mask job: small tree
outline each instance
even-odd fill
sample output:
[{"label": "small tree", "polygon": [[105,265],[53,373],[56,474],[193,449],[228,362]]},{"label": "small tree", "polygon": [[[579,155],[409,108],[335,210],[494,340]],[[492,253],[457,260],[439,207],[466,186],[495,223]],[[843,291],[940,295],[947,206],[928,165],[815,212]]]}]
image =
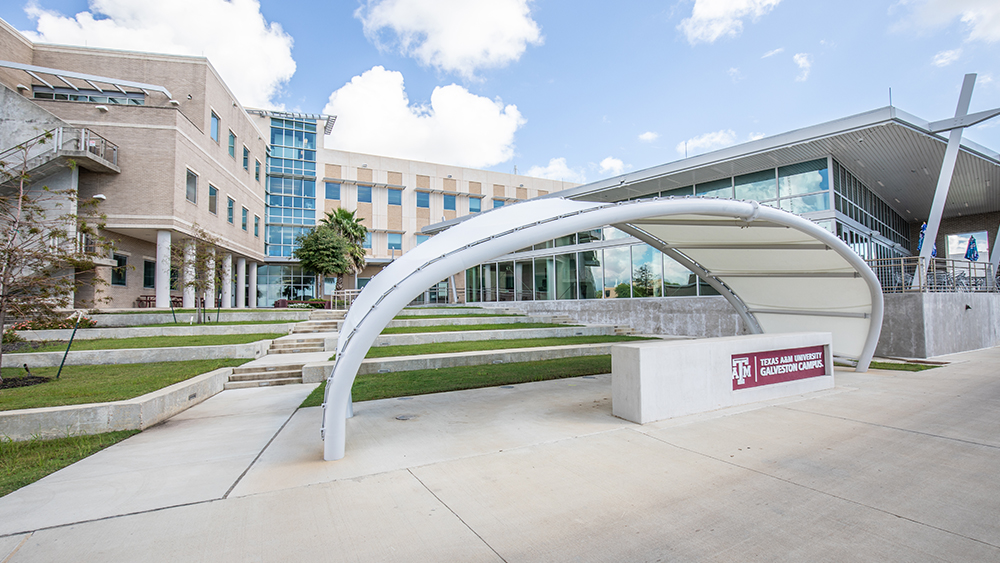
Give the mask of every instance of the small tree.
[{"label": "small tree", "polygon": [[632,286],[634,297],[649,297],[653,296],[654,280],[651,269],[648,265],[644,264],[638,268],[633,272],[633,282]]},{"label": "small tree", "polygon": [[80,200],[76,191],[71,189],[55,190],[31,183],[30,168],[36,157],[46,152],[46,145],[52,138],[51,132],[47,132],[0,154],[0,328],[13,318],[29,321],[54,320],[63,311],[74,306],[78,289],[87,282],[94,286],[94,301],[106,301],[99,297],[102,279],[94,274],[99,266],[109,266],[111,243],[100,234],[104,224],[104,216],[97,213],[97,199]]},{"label": "small tree", "polygon": [[332,228],[321,225],[297,237],[294,255],[300,262],[302,266],[316,274],[317,292],[321,286],[323,276],[340,275],[351,270],[355,263],[350,255],[351,245],[346,239]]},{"label": "small tree", "polygon": [[[193,230],[194,234],[183,244],[171,246],[171,264],[180,274],[183,288],[191,288],[195,294],[196,321],[200,324],[205,322],[204,306],[202,298],[210,288],[218,288],[223,281],[220,246],[217,238],[195,224]],[[215,296],[211,296],[213,302]]]},{"label": "small tree", "polygon": [[367,228],[361,224],[363,218],[355,217],[355,212],[342,208],[326,213],[326,217],[320,220],[319,228],[327,227],[342,236],[348,243],[347,257],[349,261],[349,267],[341,271],[334,272],[337,276],[337,289],[343,289],[343,276],[361,271],[365,266],[365,258],[366,254],[363,245],[367,235]]}]

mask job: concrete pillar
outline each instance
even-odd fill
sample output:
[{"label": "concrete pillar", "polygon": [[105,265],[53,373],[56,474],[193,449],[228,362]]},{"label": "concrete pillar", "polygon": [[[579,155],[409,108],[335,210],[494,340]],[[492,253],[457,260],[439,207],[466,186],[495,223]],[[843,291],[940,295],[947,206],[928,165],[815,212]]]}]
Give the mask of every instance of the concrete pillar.
[{"label": "concrete pillar", "polygon": [[195,274],[195,241],[192,239],[186,239],[184,249],[183,286],[183,308],[194,308],[195,304],[195,289],[193,285],[189,285],[194,282]]},{"label": "concrete pillar", "polygon": [[258,306],[257,295],[257,273],[258,265],[255,261],[248,262],[249,274],[249,295],[250,303],[248,304],[250,308],[255,308]]},{"label": "concrete pillar", "polygon": [[206,265],[208,282],[203,296],[205,300],[205,308],[215,308],[216,304],[215,295],[216,291],[215,284],[215,273],[216,269],[215,258],[215,248],[208,250],[208,256],[206,260]]},{"label": "concrete pillar", "polygon": [[240,256],[237,260],[237,266],[236,277],[237,281],[236,308],[246,308],[246,259]]},{"label": "concrete pillar", "polygon": [[231,253],[226,253],[223,258],[222,287],[222,307],[227,309],[232,308],[232,274],[233,258]]},{"label": "concrete pillar", "polygon": [[156,265],[154,286],[155,288],[155,302],[157,308],[166,308],[170,307],[170,287],[171,235],[170,231],[160,230],[157,233]]}]

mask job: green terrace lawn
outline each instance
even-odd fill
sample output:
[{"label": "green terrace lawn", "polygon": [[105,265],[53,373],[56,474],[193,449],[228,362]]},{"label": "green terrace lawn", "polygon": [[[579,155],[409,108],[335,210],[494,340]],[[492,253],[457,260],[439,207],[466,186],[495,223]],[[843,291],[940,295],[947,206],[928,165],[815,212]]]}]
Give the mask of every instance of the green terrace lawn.
[{"label": "green terrace lawn", "polygon": [[[54,379],[58,367],[41,367],[32,369],[32,375],[53,378],[47,382],[29,386],[0,390],[0,411],[124,400],[134,398],[204,373],[223,367],[235,367],[251,360],[245,359],[217,359],[137,364],[64,366],[60,379]],[[25,375],[22,368],[3,368],[2,372],[4,379]]]},{"label": "green terrace lawn", "polygon": [[[361,375],[357,376],[352,389],[353,400],[362,401],[418,395],[556,379],[611,373],[611,355],[598,355],[529,362],[470,366]],[[325,388],[325,381],[302,402],[301,408],[321,405]]]},{"label": "green terrace lawn", "polygon": [[603,343],[612,343],[655,339],[648,337],[639,337],[620,335],[592,335],[584,336],[495,340],[485,340],[394,346],[382,346],[370,348],[366,358],[376,358],[400,356],[477,351],[511,349]]},{"label": "green terrace lawn", "polygon": [[[171,309],[147,309],[143,310],[137,310],[115,311],[106,312],[98,310],[90,313],[104,315],[121,315],[144,314],[167,314],[171,313]],[[253,313],[283,311],[287,311],[288,309],[264,308],[266,309],[221,309],[222,313]],[[197,309],[173,309],[173,313],[178,314],[195,314]],[[209,312],[214,313],[220,310],[212,307],[211,309],[203,309],[203,313],[207,315]],[[310,309],[300,309],[304,311]],[[294,311],[299,309],[290,309]]]},{"label": "green terrace lawn", "polygon": [[416,315],[397,315],[393,320],[406,320],[411,319],[415,320],[422,319],[446,319],[469,318],[477,318],[508,317],[523,317],[526,315],[520,314],[501,314],[479,313],[471,313],[467,314],[458,314],[454,315],[444,314]]},{"label": "green terrace lawn", "polygon": [[214,322],[214,320],[201,324],[188,322],[164,323],[144,325],[139,325],[142,327],[176,327],[181,326],[185,327],[192,326],[219,326],[242,325],[279,325],[304,322],[300,320],[290,319],[288,320],[274,320],[252,321],[228,321]]},{"label": "green terrace lawn", "polygon": [[[286,336],[286,333],[261,333],[255,334],[220,335],[174,336],[137,337],[132,338],[112,339],[74,340],[70,351],[122,349],[157,348],[191,346],[211,346],[249,343]],[[66,350],[67,342],[49,342],[37,348],[26,348],[13,352],[5,352],[12,354],[42,352],[62,352]]]},{"label": "green terrace lawn", "polygon": [[47,440],[33,440],[22,442],[15,442],[0,437],[0,497],[31,483],[139,432],[138,430]]},{"label": "green terrace lawn", "polygon": [[516,329],[545,328],[568,327],[577,327],[583,325],[577,325],[554,323],[498,323],[496,324],[458,325],[440,325],[420,327],[395,327],[385,328],[381,334],[399,334],[443,332],[493,330]]}]

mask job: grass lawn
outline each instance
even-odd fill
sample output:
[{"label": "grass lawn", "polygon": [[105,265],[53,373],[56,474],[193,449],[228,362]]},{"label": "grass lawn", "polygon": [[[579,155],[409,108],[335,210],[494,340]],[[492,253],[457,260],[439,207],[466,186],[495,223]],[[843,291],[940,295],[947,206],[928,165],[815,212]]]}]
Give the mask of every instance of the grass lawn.
[{"label": "grass lawn", "polygon": [[871,369],[891,370],[904,371],[909,371],[913,372],[926,370],[936,368],[942,366],[911,363],[879,362],[873,361],[870,365]]},{"label": "grass lawn", "polygon": [[[237,366],[251,360],[245,359],[218,359],[137,364],[64,366],[60,379],[26,387],[0,390],[0,411],[19,409],[113,401],[130,399],[219,368]],[[33,368],[32,375],[54,378],[58,367]],[[4,377],[15,377],[25,374],[21,368],[3,368]]]},{"label": "grass lawn", "polygon": [[[261,333],[257,334],[221,335],[175,336],[136,337],[132,338],[114,339],[74,340],[70,351],[122,349],[155,348],[187,346],[211,346],[233,344],[242,344],[269,339],[274,339],[288,335],[285,333]],[[66,348],[66,342],[47,343],[35,349],[26,349],[16,352],[6,352],[11,354],[45,352],[64,352]]]},{"label": "grass lawn", "polygon": [[[98,310],[87,314],[87,316],[91,316],[92,314],[109,315],[149,314],[171,314],[171,309],[147,309],[143,310],[114,311],[106,312]],[[265,309],[222,309],[222,313],[240,312],[238,313],[255,312],[267,312],[284,311],[289,309],[263,308]],[[174,309],[173,312],[177,314],[193,314],[197,312],[196,309]],[[203,309],[206,315],[210,312],[214,315],[219,309]]]},{"label": "grass lawn", "polygon": [[413,345],[389,346],[372,347],[366,356],[368,358],[445,353],[486,350],[510,349],[581,344],[620,342],[653,339],[649,337],[637,337],[621,335],[592,335],[586,336],[496,340],[485,340],[461,342],[449,342]]},{"label": "grass lawn", "polygon": [[[354,401],[363,401],[514,384],[607,373],[611,373],[611,355],[599,355],[530,362],[470,366],[364,375],[357,376],[352,389]],[[300,408],[321,405],[325,388],[325,381],[305,399]]]},{"label": "grass lawn", "polygon": [[496,317],[523,317],[526,315],[520,314],[500,314],[478,313],[469,313],[467,314],[458,314],[454,315],[442,314],[420,315],[397,315],[393,320],[422,319],[440,319],[463,318],[480,318],[485,317],[489,318]]},{"label": "grass lawn", "polygon": [[300,320],[268,320],[264,321],[222,321],[217,323],[213,321],[201,324],[186,322],[166,323],[143,325],[137,325],[141,327],[153,327],[204,326],[217,326],[240,325],[269,325],[286,324],[304,322]]},{"label": "grass lawn", "polygon": [[89,436],[72,437],[49,440],[33,440],[22,442],[15,442],[0,438],[0,497],[40,479],[73,463],[139,432],[138,430],[114,432]]},{"label": "grass lawn", "polygon": [[583,325],[577,325],[554,323],[499,323],[497,324],[465,325],[440,325],[421,327],[395,327],[385,328],[381,334],[402,334],[417,333],[440,332],[449,332],[479,330],[493,330],[516,329],[571,327],[577,327]]}]

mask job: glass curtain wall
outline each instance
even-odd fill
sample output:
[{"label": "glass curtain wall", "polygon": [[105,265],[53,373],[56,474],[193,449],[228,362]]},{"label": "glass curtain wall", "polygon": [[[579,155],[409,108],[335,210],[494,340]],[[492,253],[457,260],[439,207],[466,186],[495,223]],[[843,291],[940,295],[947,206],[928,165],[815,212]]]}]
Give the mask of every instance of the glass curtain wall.
[{"label": "glass curtain wall", "polygon": [[556,290],[556,299],[577,299],[577,258],[576,253],[569,253],[555,256]]},{"label": "glass curtain wall", "polygon": [[535,280],[534,284],[535,294],[535,300],[549,300],[554,299],[554,291],[555,269],[553,257],[534,258],[534,266]]},{"label": "glass curtain wall", "polygon": [[278,299],[299,300],[312,298],[315,294],[315,275],[294,264],[286,265],[266,265],[258,266],[258,283],[256,301],[257,307],[272,307]]}]

